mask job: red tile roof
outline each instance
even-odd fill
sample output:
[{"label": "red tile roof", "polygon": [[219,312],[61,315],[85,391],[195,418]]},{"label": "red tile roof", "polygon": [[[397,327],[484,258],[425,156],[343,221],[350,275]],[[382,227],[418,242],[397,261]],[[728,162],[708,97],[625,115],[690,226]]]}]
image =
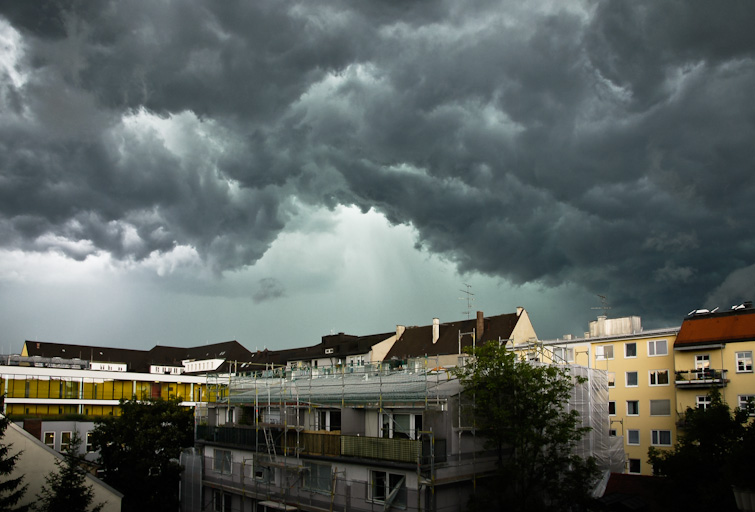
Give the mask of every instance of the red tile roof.
[{"label": "red tile roof", "polygon": [[745,309],[736,311],[689,317],[685,319],[676,338],[674,346],[690,346],[709,343],[718,343],[737,342],[755,340],[755,309]]}]

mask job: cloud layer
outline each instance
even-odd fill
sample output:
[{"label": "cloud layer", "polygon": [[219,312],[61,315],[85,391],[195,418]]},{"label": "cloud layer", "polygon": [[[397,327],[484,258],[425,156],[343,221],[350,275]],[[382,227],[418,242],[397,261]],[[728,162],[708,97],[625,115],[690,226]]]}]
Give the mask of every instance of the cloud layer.
[{"label": "cloud layer", "polygon": [[[673,319],[709,299],[733,303],[751,297],[754,256],[748,203],[755,194],[755,101],[755,34],[748,25],[755,16],[755,4],[737,3],[726,9],[700,2],[517,2],[513,1],[441,2],[151,2],[143,2],[4,3],[0,15],[0,239],[3,248],[34,252],[58,251],[78,261],[100,252],[125,261],[142,261],[188,249],[217,276],[256,263],[304,207],[353,206],[382,213],[391,223],[411,225],[417,232],[417,246],[454,262],[459,269],[552,288],[571,283],[608,296],[618,311]],[[293,292],[271,276],[249,292],[257,302]]]}]

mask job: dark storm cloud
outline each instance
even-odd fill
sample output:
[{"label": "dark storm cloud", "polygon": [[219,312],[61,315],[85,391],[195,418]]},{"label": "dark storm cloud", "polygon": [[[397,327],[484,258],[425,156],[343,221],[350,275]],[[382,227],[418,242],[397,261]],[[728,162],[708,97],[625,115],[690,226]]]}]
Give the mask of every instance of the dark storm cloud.
[{"label": "dark storm cloud", "polygon": [[256,303],[273,300],[285,296],[285,290],[281,282],[274,278],[263,278],[257,282],[257,288],[254,293],[253,300]]},{"label": "dark storm cloud", "polygon": [[[538,282],[551,286],[573,282],[610,297],[616,313],[640,313],[652,320],[672,320],[705,300],[742,301],[755,257],[748,219],[755,165],[755,36],[748,23],[755,15],[753,3],[732,3],[729,9],[701,2],[606,2],[557,6],[555,11],[513,2],[244,2],[141,2],[38,5],[27,2],[5,3],[3,15],[22,38],[17,69],[27,78],[2,77],[0,140],[0,231],[5,246],[41,251],[56,248],[78,259],[100,249],[121,258],[139,258],[180,245],[192,245],[217,272],[255,263],[285,227],[295,201],[330,207],[347,204],[380,211],[393,223],[410,223],[418,230],[418,245],[455,261],[461,269],[506,277],[515,283]],[[134,130],[125,120],[158,117],[188,135],[172,147],[152,124]],[[280,288],[262,283],[255,297],[274,297]]]}]

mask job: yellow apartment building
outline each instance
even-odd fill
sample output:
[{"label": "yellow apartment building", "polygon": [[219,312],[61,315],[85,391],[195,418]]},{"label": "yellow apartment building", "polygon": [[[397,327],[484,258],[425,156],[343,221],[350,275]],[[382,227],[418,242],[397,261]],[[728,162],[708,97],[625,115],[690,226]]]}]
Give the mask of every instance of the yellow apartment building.
[{"label": "yellow apartment building", "polygon": [[688,407],[706,408],[710,402],[708,391],[714,387],[720,390],[723,399],[731,408],[747,406],[748,400],[755,400],[755,373],[753,373],[753,354],[755,350],[755,309],[750,301],[725,312],[696,311],[684,320],[674,345],[675,363],[675,384],[677,391],[677,410],[683,413]]},{"label": "yellow apartment building", "polygon": [[543,362],[562,363],[572,363],[607,371],[609,385],[609,413],[611,434],[622,439],[625,456],[625,473],[652,475],[652,467],[646,462],[649,447],[670,447],[675,443],[677,417],[674,376],[674,345],[679,327],[643,331],[640,318],[635,316],[612,319],[600,315],[597,320],[590,323],[589,330],[581,339],[567,336],[563,339],[539,342],[540,348],[535,344],[521,345],[514,348],[531,360],[542,357]]}]

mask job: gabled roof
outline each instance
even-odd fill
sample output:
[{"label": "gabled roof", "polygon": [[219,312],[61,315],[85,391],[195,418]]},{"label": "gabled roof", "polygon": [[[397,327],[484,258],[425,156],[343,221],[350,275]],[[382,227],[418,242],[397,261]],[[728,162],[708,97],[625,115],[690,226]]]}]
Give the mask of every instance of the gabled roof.
[{"label": "gabled roof", "polygon": [[433,332],[433,325],[408,327],[396,342],[386,356],[387,361],[393,358],[404,360],[408,358],[427,356],[459,354],[459,333],[463,334],[461,341],[461,351],[465,352],[466,348],[476,343],[492,340],[498,341],[499,339],[508,340],[512,335],[520,316],[515,313],[484,317],[484,329],[480,339],[474,341],[470,333],[477,328],[477,319],[471,319],[447,323],[440,323],[439,328],[439,337],[436,343],[432,342]]},{"label": "gabled roof", "polygon": [[748,341],[755,340],[755,309],[745,309],[690,317],[685,319],[676,338],[674,347],[701,345],[711,343],[722,343]]}]

